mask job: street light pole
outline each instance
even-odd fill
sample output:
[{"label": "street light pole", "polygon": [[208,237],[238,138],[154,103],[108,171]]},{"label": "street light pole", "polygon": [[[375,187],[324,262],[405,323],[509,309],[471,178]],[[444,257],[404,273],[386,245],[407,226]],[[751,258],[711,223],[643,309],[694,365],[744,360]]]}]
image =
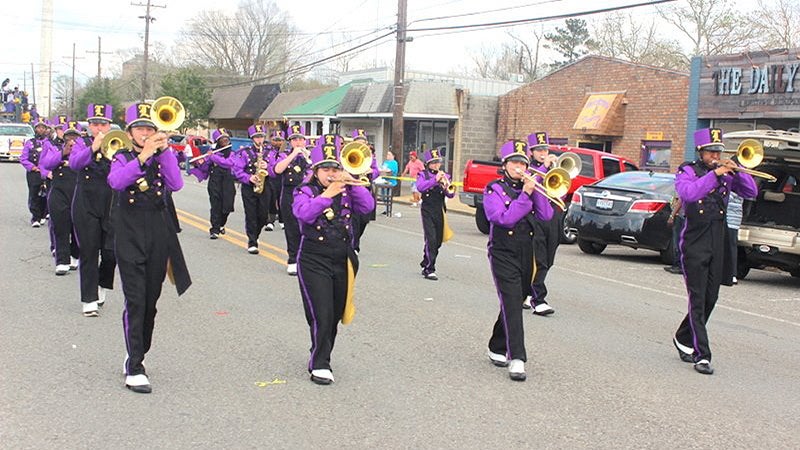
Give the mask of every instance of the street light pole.
[{"label": "street light pole", "polygon": [[404,77],[405,61],[406,27],[407,13],[407,0],[398,0],[398,17],[396,33],[397,40],[396,45],[395,72],[394,76],[393,97],[392,142],[392,150],[398,162],[399,167],[403,167],[404,157],[403,153],[404,129],[404,123],[403,118],[405,95]]}]

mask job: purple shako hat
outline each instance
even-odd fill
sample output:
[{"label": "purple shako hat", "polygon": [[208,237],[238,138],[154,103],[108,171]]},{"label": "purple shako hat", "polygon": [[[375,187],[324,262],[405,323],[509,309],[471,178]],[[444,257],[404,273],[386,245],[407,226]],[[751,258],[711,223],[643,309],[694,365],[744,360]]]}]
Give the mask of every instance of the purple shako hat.
[{"label": "purple shako hat", "polygon": [[87,121],[90,123],[95,122],[103,122],[112,123],[113,111],[112,105],[108,104],[88,104],[87,109]]},{"label": "purple shako hat", "polygon": [[520,161],[529,164],[530,160],[528,154],[528,146],[526,142],[519,140],[510,140],[501,146],[500,151],[500,157],[502,162],[504,163],[508,161]]},{"label": "purple shako hat", "polygon": [[326,134],[317,139],[316,146],[310,151],[310,157],[312,164],[311,168],[324,167],[342,167],[340,160],[340,153],[343,141],[342,137],[334,134]]},{"label": "purple shako hat", "polygon": [[697,150],[716,151],[721,151],[724,149],[724,145],[722,141],[722,130],[718,128],[705,128],[695,131],[694,138],[695,145]]}]

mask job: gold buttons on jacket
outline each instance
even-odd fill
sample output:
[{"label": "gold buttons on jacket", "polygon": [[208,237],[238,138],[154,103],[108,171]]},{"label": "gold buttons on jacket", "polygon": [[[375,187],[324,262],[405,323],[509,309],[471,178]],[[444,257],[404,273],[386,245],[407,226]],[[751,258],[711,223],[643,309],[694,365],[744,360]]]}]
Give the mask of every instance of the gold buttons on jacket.
[{"label": "gold buttons on jacket", "polygon": [[129,201],[130,204],[132,204],[136,201],[132,198],[130,198]]},{"label": "gold buttons on jacket", "polygon": [[511,236],[513,235],[513,230],[509,230],[511,231],[508,231],[508,235]]},{"label": "gold buttons on jacket", "polygon": [[86,174],[85,179],[89,180],[87,179],[89,179],[91,178],[87,175]]},{"label": "gold buttons on jacket", "polygon": [[699,213],[702,214],[704,213],[704,210],[700,209],[702,210],[699,210]]},{"label": "gold buttons on jacket", "polygon": [[324,237],[323,236],[319,236],[318,239],[319,241],[323,241],[324,239]]},{"label": "gold buttons on jacket", "polygon": [[702,199],[700,200],[698,200],[698,204],[702,204],[703,203]]}]

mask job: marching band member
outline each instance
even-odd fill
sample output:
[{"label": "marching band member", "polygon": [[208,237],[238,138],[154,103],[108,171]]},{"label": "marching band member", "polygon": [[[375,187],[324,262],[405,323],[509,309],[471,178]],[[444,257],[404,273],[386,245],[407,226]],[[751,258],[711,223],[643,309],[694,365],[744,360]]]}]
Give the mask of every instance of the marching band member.
[{"label": "marching band member", "polygon": [[[253,125],[248,128],[248,133],[254,145],[240,149],[234,158],[233,173],[235,177],[241,184],[241,194],[245,217],[245,228],[248,239],[248,247],[247,251],[251,254],[259,254],[258,241],[262,228],[266,225],[270,202],[270,190],[267,184],[266,174],[267,168],[267,150],[264,145],[266,135],[262,125]],[[259,176],[260,171],[265,176]]]},{"label": "marching band member", "polygon": [[680,238],[683,272],[689,298],[688,313],[680,325],[673,339],[681,360],[694,363],[694,369],[701,374],[713,374],[710,348],[706,325],[717,300],[720,286],[723,280],[723,261],[725,253],[726,218],[725,213],[731,190],[745,198],[756,198],[757,187],[751,175],[734,170],[738,165],[732,160],[720,161],[720,155],[724,148],[721,129],[698,129],[693,136],[700,159],[682,164],[678,169],[675,180],[675,188],[685,210],[685,220]]},{"label": "marching band member", "polygon": [[[370,213],[363,215],[354,215],[353,225],[354,227],[354,248],[356,252],[360,252],[360,241],[369,222],[376,219],[374,208]],[[367,174],[352,174],[355,175],[365,175],[373,183],[380,175],[380,170],[377,164],[377,159],[374,154],[374,149],[373,152],[370,170]],[[354,142],[361,142],[368,146],[369,144],[365,129],[352,129],[351,136]]]},{"label": "marching band member", "polygon": [[38,228],[45,224],[47,213],[46,198],[43,194],[45,189],[45,180],[48,173],[43,173],[40,164],[40,158],[45,152],[55,149],[49,137],[49,132],[50,128],[48,124],[41,116],[34,125],[35,136],[25,142],[20,157],[20,162],[26,171],[26,177],[28,189],[28,208],[31,214],[31,227]]},{"label": "marching band member", "polygon": [[553,209],[546,197],[535,188],[536,182],[534,176],[524,176],[529,164],[526,142],[512,140],[503,145],[500,150],[503,177],[488,184],[484,193],[484,209],[490,224],[490,236],[488,244],[488,257],[500,304],[500,312],[488,344],[488,355],[491,362],[500,367],[508,367],[510,379],[523,382],[526,378],[524,365],[527,359],[522,316],[522,302],[528,292],[533,275],[533,248],[534,222],[538,220],[547,221],[552,218]]},{"label": "marching band member", "polygon": [[189,170],[191,174],[195,175],[199,182],[208,178],[207,190],[209,195],[210,209],[210,222],[209,237],[213,240],[218,239],[220,234],[225,234],[225,227],[229,214],[234,211],[234,204],[236,191],[234,183],[235,179],[232,173],[233,161],[229,134],[226,129],[222,128],[212,131],[211,140],[215,143],[214,148],[210,150],[216,152],[198,161],[199,165]]},{"label": "marching band member", "polygon": [[298,222],[292,211],[292,206],[294,199],[293,190],[302,183],[309,169],[310,163],[306,146],[305,131],[301,125],[296,124],[290,126],[288,138],[290,145],[290,149],[278,154],[270,172],[283,180],[279,206],[283,217],[285,227],[284,229],[287,246],[288,259],[287,264],[287,273],[293,276],[297,274],[297,266],[296,262],[297,252],[300,242],[300,231]]},{"label": "marching band member", "polygon": [[302,236],[297,256],[299,284],[306,317],[311,333],[311,347],[308,368],[312,382],[326,386],[334,381],[330,363],[330,358],[337,333],[338,323],[349,324],[354,311],[351,298],[354,280],[358,269],[358,257],[352,246],[353,231],[352,218],[357,213],[364,214],[375,208],[375,202],[368,189],[362,186],[349,186],[344,183],[348,180],[353,180],[352,176],[343,171],[340,160],[341,136],[328,134],[321,137],[311,154],[312,174],[309,181],[294,190],[293,212],[300,224]]},{"label": "marching band member", "polygon": [[113,194],[107,182],[110,164],[100,151],[104,137],[111,130],[112,106],[107,104],[89,104],[87,111],[88,128],[93,138],[86,137],[75,141],[69,156],[68,165],[78,174],[72,209],[72,219],[79,246],[79,266],[81,299],[84,317],[98,317],[98,307],[104,304],[108,290],[113,289],[114,273],[116,265],[111,217]]},{"label": "marching band member", "polygon": [[284,230],[284,223],[279,206],[280,195],[282,187],[282,182],[281,177],[275,176],[269,168],[274,167],[276,159],[285,141],[285,134],[283,130],[277,130],[272,133],[268,147],[268,172],[267,185],[270,190],[270,196],[269,215],[265,230],[270,231],[274,231],[274,222],[277,217],[280,228]]},{"label": "marching band member", "polygon": [[151,347],[157,301],[161,294],[163,282],[168,272],[174,280],[179,296],[191,285],[175,227],[165,204],[165,192],[181,190],[183,181],[175,153],[167,150],[168,142],[166,135],[158,132],[150,116],[150,103],[138,103],[130,106],[126,112],[127,131],[134,148],[120,151],[115,155],[107,182],[117,193],[117,203],[114,214],[115,237],[122,288],[125,298],[123,320],[126,354],[125,363],[126,387],[136,393],[151,393],[151,386],[142,361]]},{"label": "marching band member", "polygon": [[[553,211],[553,217],[547,221],[538,220],[534,222],[534,236],[533,240],[535,261],[534,276],[531,286],[530,300],[526,298],[523,308],[533,308],[533,315],[547,316],[555,312],[545,299],[548,293],[545,282],[549,269],[553,266],[556,253],[560,242],[561,231],[561,218],[563,213],[557,206]],[[545,132],[537,132],[528,136],[528,141],[531,157],[531,166],[540,172],[545,173],[556,166],[557,157],[549,153],[549,135]]]},{"label": "marching band member", "polygon": [[416,185],[422,197],[421,214],[425,243],[422,262],[420,264],[424,278],[434,281],[438,280],[435,270],[437,256],[444,239],[446,205],[444,199],[454,197],[455,192],[449,188],[451,184],[450,177],[441,170],[441,158],[437,149],[430,149],[424,153],[426,169],[418,174]]},{"label": "marching band member", "polygon": [[54,139],[56,144],[41,157],[41,166],[47,170],[51,171],[52,180],[48,196],[48,208],[51,214],[50,225],[55,251],[56,275],[64,275],[70,271],[78,268],[79,248],[73,226],[71,214],[74,194],[77,181],[77,174],[69,165],[69,156],[76,142],[80,137],[82,128],[76,121],[68,121],[61,125],[57,126],[59,137]]}]

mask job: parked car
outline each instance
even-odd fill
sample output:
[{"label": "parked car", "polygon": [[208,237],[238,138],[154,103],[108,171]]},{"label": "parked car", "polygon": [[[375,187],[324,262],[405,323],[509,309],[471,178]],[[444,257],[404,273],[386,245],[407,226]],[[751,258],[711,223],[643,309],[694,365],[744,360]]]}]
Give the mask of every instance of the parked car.
[{"label": "parked car", "polygon": [[173,135],[169,137],[169,144],[173,149],[175,151],[184,153],[188,159],[199,156],[207,151],[210,147],[207,139],[201,136],[189,135],[179,135]]},{"label": "parked car", "polygon": [[19,161],[20,156],[25,142],[29,139],[33,138],[35,134],[33,129],[29,124],[13,123],[0,123],[0,161]]},{"label": "parked car", "polygon": [[[637,166],[629,160],[621,156],[590,149],[550,145],[550,153],[557,156],[565,152],[575,153],[580,158],[582,165],[580,174],[573,179],[566,198],[567,206],[572,195],[579,187],[596,181],[610,175],[625,171],[638,170]],[[459,199],[462,203],[476,208],[476,224],[481,233],[488,234],[489,230],[489,225],[482,206],[484,189],[488,183],[500,177],[499,169],[502,163],[495,161],[468,160],[465,166],[462,192],[459,193]],[[571,243],[575,242],[575,236],[565,227],[561,243]]]},{"label": "parked car", "polygon": [[758,198],[745,201],[742,225],[739,230],[737,278],[742,279],[753,269],[777,268],[790,273],[794,277],[800,277],[800,133],[758,130],[754,131],[725,133],[724,140],[755,139],[763,144],[764,150],[764,161],[755,169],[771,174],[778,179],[772,183],[762,178],[755,178],[759,186]]},{"label": "parked car", "polygon": [[584,252],[590,254],[601,254],[608,245],[622,245],[636,249],[643,248],[660,252],[661,260],[666,264],[671,264],[673,259],[672,231],[667,222],[671,210],[669,205],[675,191],[673,174],[638,171],[632,171],[615,174],[591,184],[583,186],[574,193],[565,220],[565,226],[577,235],[578,246]]}]

